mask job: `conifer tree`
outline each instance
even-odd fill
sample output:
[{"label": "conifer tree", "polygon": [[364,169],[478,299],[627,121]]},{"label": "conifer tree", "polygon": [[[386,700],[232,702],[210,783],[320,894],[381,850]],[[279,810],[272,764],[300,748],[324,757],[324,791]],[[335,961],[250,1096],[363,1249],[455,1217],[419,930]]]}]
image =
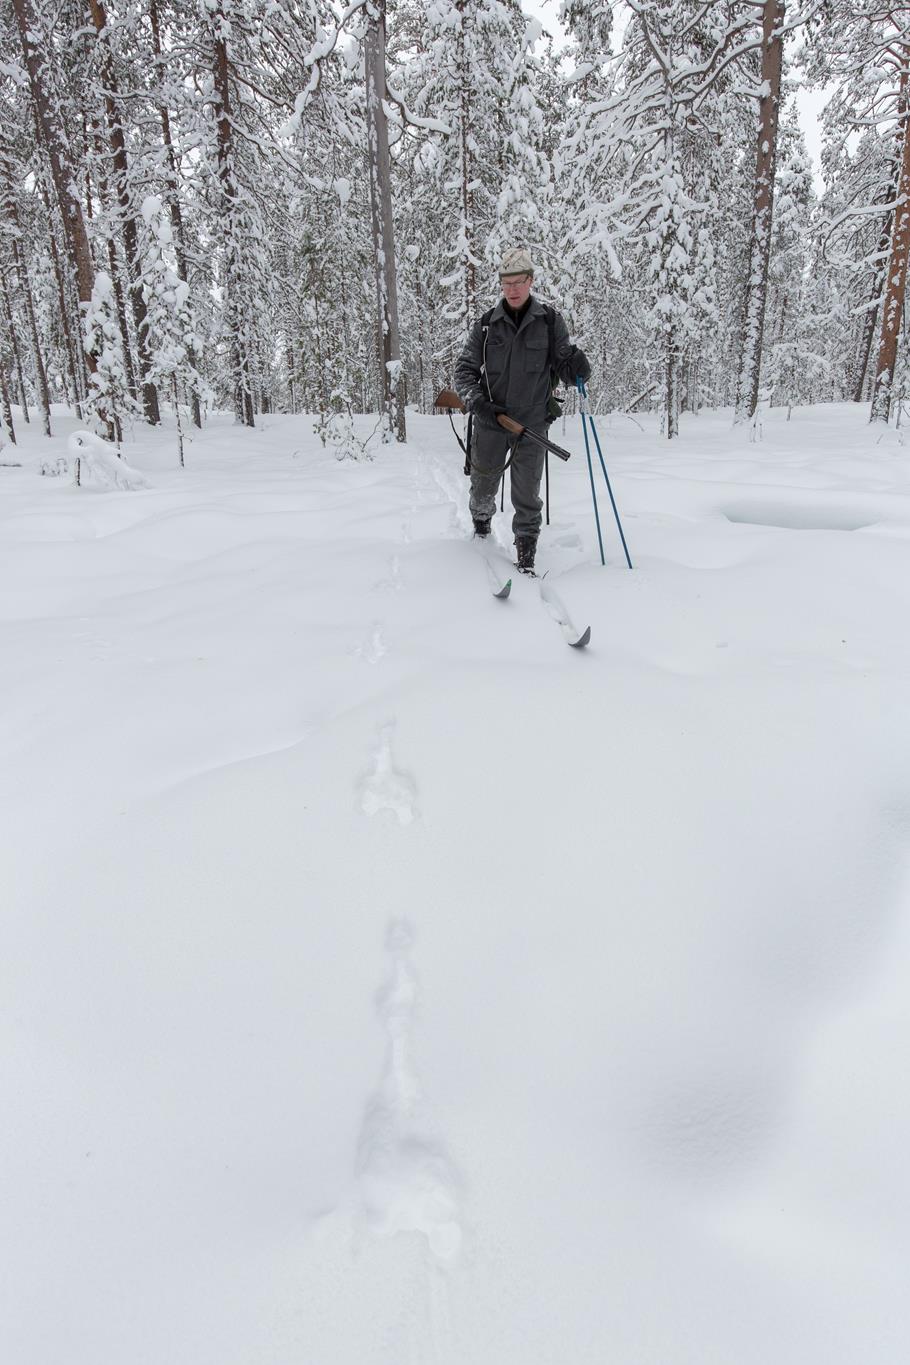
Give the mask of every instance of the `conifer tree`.
[{"label": "conifer tree", "polygon": [[[78,169],[72,160],[61,109],[53,59],[55,49],[50,18],[41,7],[41,0],[12,0],[33,110],[43,152],[46,159],[66,237],[68,260],[76,282],[79,302],[87,310],[91,304],[95,273],[83,206],[76,188],[79,180]],[[87,367],[94,374],[97,368],[92,350],[86,346]],[[107,410],[102,406],[98,409],[104,421],[108,420]]]},{"label": "conifer tree", "polygon": [[744,316],[743,337],[736,415],[740,420],[754,416],[758,402],[773,220],[774,192],[783,63],[783,29],[786,11],[786,0],[763,0],[760,87],[755,158],[754,198]]}]

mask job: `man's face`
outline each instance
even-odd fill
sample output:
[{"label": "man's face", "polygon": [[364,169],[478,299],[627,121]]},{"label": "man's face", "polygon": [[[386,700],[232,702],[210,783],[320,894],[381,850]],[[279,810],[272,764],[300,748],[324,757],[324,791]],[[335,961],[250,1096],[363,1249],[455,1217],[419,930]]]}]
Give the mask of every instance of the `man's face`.
[{"label": "man's face", "polygon": [[529,297],[534,277],[529,273],[525,273],[505,275],[501,276],[500,280],[504,298],[510,307],[517,310],[522,307]]}]

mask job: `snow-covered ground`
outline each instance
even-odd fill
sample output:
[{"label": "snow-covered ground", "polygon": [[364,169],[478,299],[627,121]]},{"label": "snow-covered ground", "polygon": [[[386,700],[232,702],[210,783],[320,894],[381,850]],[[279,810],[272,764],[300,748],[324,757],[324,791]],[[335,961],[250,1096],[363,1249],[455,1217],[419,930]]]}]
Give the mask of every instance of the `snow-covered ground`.
[{"label": "snow-covered ground", "polygon": [[24,431],[1,455],[0,516],[2,923],[0,1361],[18,1365],[897,1365],[910,1337],[910,1089],[906,1083],[910,1027],[910,451],[890,431],[877,446],[864,409],[845,405],[767,415],[760,444],[721,413],[686,419],[679,442],[661,442],[652,419],[603,418],[599,424],[635,569],[627,571],[602,486],[607,568],[600,567],[580,426],[567,423],[573,461],[552,471],[553,517],[538,558],[591,647],[569,650],[528,579],[496,602],[467,529],[466,483],[446,420],[410,415],[410,445],[382,450],[373,464],[336,463],[302,418],[269,417],[252,433],[215,419],[177,467],[173,433],[141,433],[124,451],[150,486],[108,491],[37,473],[64,452],[75,421],[58,416],[54,441]]}]

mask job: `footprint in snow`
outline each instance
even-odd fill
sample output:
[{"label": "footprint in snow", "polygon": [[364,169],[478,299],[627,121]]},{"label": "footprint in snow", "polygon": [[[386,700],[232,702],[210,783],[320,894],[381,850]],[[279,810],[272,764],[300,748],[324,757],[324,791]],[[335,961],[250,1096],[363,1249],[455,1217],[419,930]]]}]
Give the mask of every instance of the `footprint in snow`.
[{"label": "footprint in snow", "polygon": [[423,1234],[433,1258],[441,1265],[454,1263],[463,1242],[460,1182],[455,1166],[429,1125],[422,1089],[413,1058],[412,1033],[419,982],[410,955],[415,935],[407,920],[397,920],[389,926],[386,945],[391,960],[388,976],[377,998],[377,1008],[387,1036],[386,1057],[378,1088],[367,1104],[358,1147],[358,1179],[362,1218],[374,1236],[390,1237],[402,1231]]},{"label": "footprint in snow", "polygon": [[391,810],[401,825],[408,825],[414,820],[416,811],[416,784],[408,774],[394,768],[391,745],[394,723],[389,723],[382,728],[374,755],[373,772],[362,780],[360,790],[361,809],[369,816],[373,816],[384,810]]}]

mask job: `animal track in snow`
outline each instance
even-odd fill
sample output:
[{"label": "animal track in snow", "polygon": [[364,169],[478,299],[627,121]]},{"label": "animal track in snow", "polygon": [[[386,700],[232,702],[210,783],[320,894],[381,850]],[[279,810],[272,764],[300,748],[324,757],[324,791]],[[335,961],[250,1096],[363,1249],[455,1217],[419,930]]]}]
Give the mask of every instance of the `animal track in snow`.
[{"label": "animal track in snow", "polygon": [[374,622],[369,642],[356,647],[355,654],[369,664],[375,664],[389,652],[385,641],[380,623]]},{"label": "animal track in snow", "polygon": [[382,728],[374,755],[374,771],[362,780],[360,793],[362,810],[370,817],[384,810],[392,810],[401,825],[411,824],[416,815],[416,784],[408,774],[396,770],[393,764],[391,745],[394,724],[390,722]]},{"label": "animal track in snow", "polygon": [[463,1241],[459,1176],[442,1143],[433,1135],[425,1113],[426,1106],[413,1058],[412,1033],[419,982],[410,957],[415,935],[407,919],[391,922],[385,942],[391,961],[388,977],[377,997],[377,1008],[388,1038],[385,1062],[378,1088],[367,1104],[358,1149],[358,1174],[362,1213],[367,1226],[375,1236],[392,1236],[400,1232],[416,1232],[425,1236],[430,1253],[441,1266],[455,1262]]},{"label": "animal track in snow", "polygon": [[390,568],[390,576],[379,581],[374,586],[376,591],[401,591],[405,586],[401,576],[401,563],[399,554],[394,554],[391,559]]}]

